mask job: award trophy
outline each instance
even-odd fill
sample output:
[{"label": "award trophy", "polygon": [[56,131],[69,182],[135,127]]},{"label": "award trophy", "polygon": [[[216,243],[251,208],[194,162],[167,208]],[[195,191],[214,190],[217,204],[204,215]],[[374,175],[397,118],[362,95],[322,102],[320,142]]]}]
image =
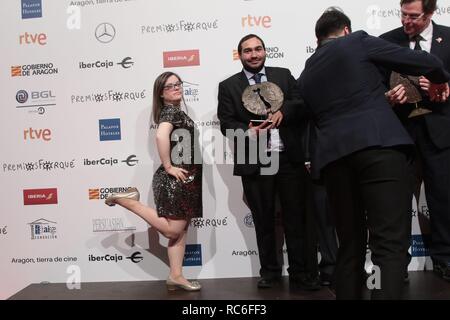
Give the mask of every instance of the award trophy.
[{"label": "award trophy", "polygon": [[406,75],[402,75],[396,72],[392,72],[390,79],[390,87],[393,88],[399,84],[401,84],[404,86],[407,99],[406,103],[411,103],[415,104],[415,108],[411,112],[407,118],[411,118],[423,115],[432,112],[431,110],[418,106],[418,102],[423,100],[422,96],[419,90],[420,88],[419,81],[419,77]]},{"label": "award trophy", "polygon": [[279,110],[283,104],[284,96],[282,91],[275,83],[269,82],[257,83],[259,84],[250,85],[245,89],[242,95],[242,101],[245,108],[252,113],[259,116],[261,119],[250,120],[254,123],[263,122],[267,117],[268,113],[273,113]]}]

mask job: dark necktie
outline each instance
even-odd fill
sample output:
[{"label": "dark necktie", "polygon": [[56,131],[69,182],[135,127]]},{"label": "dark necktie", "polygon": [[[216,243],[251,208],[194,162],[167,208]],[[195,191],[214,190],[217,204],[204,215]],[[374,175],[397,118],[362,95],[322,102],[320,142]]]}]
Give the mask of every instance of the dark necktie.
[{"label": "dark necktie", "polygon": [[[261,79],[264,74],[262,73],[257,73],[252,76],[253,80],[254,78],[255,84],[259,84],[261,83]],[[268,130],[267,133],[267,148],[270,149],[270,130]],[[263,98],[260,94],[258,90],[258,95],[259,95],[262,100]],[[267,116],[263,116],[263,118],[267,118]],[[263,102],[265,101],[264,99]]]},{"label": "dark necktie", "polygon": [[415,43],[414,50],[422,50],[421,46],[420,45],[420,41],[425,39],[420,35],[417,35],[413,37],[412,40],[416,42]]},{"label": "dark necktie", "polygon": [[254,74],[252,78],[253,78],[256,84],[257,84],[261,83],[261,79],[264,74],[262,73],[258,73]]}]

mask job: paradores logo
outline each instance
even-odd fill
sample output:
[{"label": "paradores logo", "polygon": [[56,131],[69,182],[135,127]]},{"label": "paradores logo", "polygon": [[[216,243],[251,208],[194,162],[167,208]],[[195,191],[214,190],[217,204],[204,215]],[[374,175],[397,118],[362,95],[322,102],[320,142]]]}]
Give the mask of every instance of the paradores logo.
[{"label": "paradores logo", "polygon": [[43,17],[42,16],[42,0],[21,0],[21,11],[22,19],[39,18]]}]

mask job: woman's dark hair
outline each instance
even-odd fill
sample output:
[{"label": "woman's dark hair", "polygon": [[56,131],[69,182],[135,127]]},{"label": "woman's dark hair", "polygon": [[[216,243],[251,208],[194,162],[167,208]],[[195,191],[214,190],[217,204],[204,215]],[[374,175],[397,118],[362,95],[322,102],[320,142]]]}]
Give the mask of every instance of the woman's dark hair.
[{"label": "woman's dark hair", "polygon": [[171,76],[176,76],[180,82],[181,78],[175,73],[171,72],[164,72],[156,78],[154,83],[153,90],[152,116],[154,123],[159,124],[160,117],[162,108],[164,107],[164,103],[163,96],[164,87],[167,81]]}]

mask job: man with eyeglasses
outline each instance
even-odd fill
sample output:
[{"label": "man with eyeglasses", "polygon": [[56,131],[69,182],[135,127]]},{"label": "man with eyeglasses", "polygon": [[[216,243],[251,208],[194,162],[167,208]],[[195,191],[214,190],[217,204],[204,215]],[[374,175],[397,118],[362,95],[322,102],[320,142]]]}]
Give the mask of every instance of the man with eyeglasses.
[{"label": "man with eyeglasses", "polygon": [[[425,187],[425,193],[430,215],[431,238],[430,253],[436,274],[450,282],[450,103],[448,99],[439,99],[435,101],[430,101],[427,92],[430,85],[430,80],[422,76],[419,78],[422,100],[418,107],[423,107],[433,112],[414,117],[407,117],[416,105],[406,103],[406,95],[405,88],[400,84],[387,92],[387,96],[393,106],[394,110],[414,140],[416,147],[416,156],[415,163],[411,164],[411,175],[413,176],[411,186],[411,194],[418,189],[423,179]],[[384,39],[402,46],[409,47],[413,50],[423,50],[436,56],[442,60],[446,70],[450,72],[450,28],[437,24],[432,21],[433,14],[436,9],[436,0],[400,0],[402,27],[395,29],[380,36]],[[388,73],[386,80],[390,79]]]}]

